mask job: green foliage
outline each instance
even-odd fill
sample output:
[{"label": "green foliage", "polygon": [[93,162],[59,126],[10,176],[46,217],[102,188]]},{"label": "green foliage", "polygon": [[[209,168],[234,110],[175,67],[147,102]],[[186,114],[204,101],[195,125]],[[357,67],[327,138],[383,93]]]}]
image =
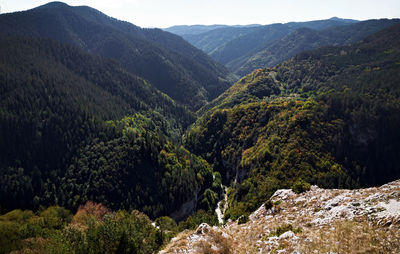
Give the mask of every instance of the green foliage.
[{"label": "green foliage", "polygon": [[56,185],[61,185],[60,181],[71,162],[72,158],[78,156],[79,151],[97,137],[112,136],[111,129],[104,125],[104,119],[115,119],[134,112],[141,112],[152,120],[158,127],[160,132],[177,140],[182,131],[193,119],[193,115],[143,80],[127,73],[118,65],[111,61],[89,55],[77,49],[46,40],[34,39],[3,38],[0,42],[0,78],[1,82],[0,105],[0,209],[5,210],[16,208],[33,208],[38,209],[39,205],[61,204],[63,199],[73,199],[73,196],[62,197],[57,191]]},{"label": "green foliage", "polygon": [[[182,147],[174,144],[166,137],[160,133],[158,126],[151,120],[139,114],[108,123],[106,133],[113,133],[109,136],[105,135],[102,139],[96,138],[87,146],[82,149],[79,156],[75,158],[62,181],[72,184],[62,186],[63,192],[75,198],[66,200],[66,207],[74,207],[89,200],[101,203],[113,209],[137,209],[144,212],[153,218],[172,213],[179,209],[180,205],[193,198],[197,191],[204,192],[205,204],[213,207],[217,199],[216,193],[209,189],[213,184],[213,174],[212,169],[206,161],[192,154]],[[81,193],[80,189],[86,189],[85,193]]]},{"label": "green foliage", "polygon": [[288,231],[291,231],[296,234],[299,233],[303,232],[302,231],[301,227],[295,228],[294,228],[292,224],[286,224],[282,226],[280,226],[273,231],[270,235],[271,236],[278,236],[278,237],[284,233]]},{"label": "green foliage", "polygon": [[202,109],[198,112],[202,114],[206,112],[208,113],[213,112],[217,109],[230,108],[241,103],[247,103],[268,97],[281,94],[281,90],[280,86],[276,81],[276,73],[268,69],[259,69],[244,77],[238,81],[235,85],[231,87],[225,92],[220,96],[208,104],[203,107]]},{"label": "green foliage", "polygon": [[[227,212],[226,218],[237,219],[241,214],[253,211],[274,193],[279,188],[290,188],[295,181],[297,177],[301,176],[308,181],[320,182],[330,184],[327,180],[340,182],[344,174],[342,167],[335,162],[330,154],[330,145],[323,139],[333,137],[341,127],[341,122],[335,121],[321,121],[326,111],[325,107],[311,100],[307,102],[290,100],[284,101],[243,103],[230,109],[216,110],[212,117],[202,129],[194,128],[187,136],[187,143],[190,149],[202,155],[211,162],[214,162],[214,168],[219,170],[226,180],[235,175],[238,169],[241,177],[240,183],[236,185],[230,193],[229,201],[230,207]],[[332,166],[324,171],[319,171],[319,165],[327,160]]]},{"label": "green foliage", "polygon": [[217,215],[213,212],[207,212],[203,210],[198,210],[187,218],[186,220],[179,223],[179,228],[181,232],[185,229],[196,229],[200,224],[205,223],[206,223],[212,226],[215,225],[219,225]]},{"label": "green foliage", "polygon": [[154,223],[155,223],[156,227],[163,233],[164,237],[163,242],[166,243],[167,243],[174,237],[179,233],[179,228],[175,220],[167,216],[163,216],[156,219]]},{"label": "green foliage", "polygon": [[[400,19],[391,19],[371,20],[358,22],[354,20],[336,20],[331,19],[306,22],[291,22],[287,24],[275,24],[263,26],[235,27],[224,27],[197,34],[180,34],[185,39],[211,56],[216,60],[224,64],[233,72],[240,77],[247,75],[256,69],[275,66],[306,50],[310,50],[329,45],[347,45],[361,41],[366,37],[383,29],[399,23]],[[182,28],[187,30],[191,28]]]},{"label": "green foliage", "polygon": [[67,223],[71,222],[72,220],[72,215],[69,211],[64,208],[56,206],[52,206],[41,212],[40,212],[39,216],[43,218],[44,218],[44,225],[46,228],[53,229],[61,229]]},{"label": "green foliage", "polygon": [[200,209],[202,209],[209,212],[212,212],[216,206],[218,202],[218,197],[217,193],[216,193],[210,189],[206,189],[203,194],[204,196],[202,200],[200,202]]},{"label": "green foliage", "polygon": [[79,226],[85,225],[72,225],[66,228],[61,232],[64,238],[63,243],[68,246],[74,253],[152,253],[162,245],[163,241],[163,236],[161,232],[152,226],[150,221],[147,216],[141,213],[134,211],[130,214],[125,211],[120,211],[114,214],[109,214],[103,217],[102,221],[98,221],[92,217],[88,222],[86,230],[82,230]]},{"label": "green foliage", "polygon": [[[224,46],[224,44],[228,43],[233,40],[240,37],[253,32],[257,30],[261,26],[248,26],[242,27],[228,26],[223,27],[218,27],[218,29],[214,29],[210,31],[206,31],[199,33],[194,34],[189,32],[190,33],[181,34],[180,32],[176,33],[176,31],[169,31],[179,35],[183,37],[187,41],[209,55],[220,48]],[[190,30],[193,30],[194,27],[189,27]]]},{"label": "green foliage", "polygon": [[88,210],[88,220],[79,220],[75,219],[71,222],[72,217],[68,210],[60,207],[50,207],[37,215],[30,211],[25,211],[15,210],[0,217],[0,229],[1,253],[17,250],[24,252],[43,253],[154,253],[165,243],[170,239],[163,233],[164,229],[159,230],[153,226],[149,218],[145,215],[137,211],[133,211],[129,213],[125,211],[120,211],[113,213],[108,211],[104,216],[100,217],[95,216],[96,210]]},{"label": "green foliage", "polygon": [[243,224],[249,221],[249,217],[246,215],[241,215],[238,219],[238,224]]},{"label": "green foliage", "polygon": [[[330,19],[328,20],[320,20],[305,22],[292,22],[285,24],[274,24],[257,27],[250,27],[245,30],[252,30],[248,32],[244,31],[239,31],[243,33],[236,37],[231,37],[230,40],[223,42],[210,53],[211,56],[218,61],[224,64],[231,70],[241,75],[240,68],[243,65],[257,53],[277,42],[294,32],[298,29],[303,28],[307,28],[317,30],[344,25],[355,22],[350,20],[334,20]],[[264,67],[270,65],[262,65]]]},{"label": "green foliage", "polygon": [[[400,177],[397,161],[400,155],[400,91],[399,86],[400,26],[393,27],[368,38],[362,43],[344,47],[327,47],[311,52],[305,52],[274,68],[261,69],[245,77],[213,102],[198,112],[203,114],[181,141],[182,132],[194,121],[194,113],[159,91],[144,79],[132,74],[139,74],[176,99],[197,109],[208,99],[217,95],[226,82],[226,72],[180,39],[156,30],[144,30],[116,21],[85,7],[71,8],[57,2],[32,11],[32,16],[47,17],[49,8],[53,8],[55,21],[70,14],[82,22],[73,23],[74,17],[64,21],[71,25],[74,36],[61,27],[53,39],[69,42],[92,52],[115,59],[120,63],[87,54],[76,48],[45,39],[1,37],[0,47],[0,211],[9,211],[15,208],[31,208],[36,212],[15,210],[0,216],[0,252],[19,250],[43,253],[154,253],[181,229],[193,229],[203,222],[218,226],[218,220],[214,210],[220,197],[222,184],[228,185],[228,208],[224,218],[246,223],[248,215],[262,204],[278,208],[278,203],[265,203],[278,188],[292,188],[297,193],[308,190],[311,183],[330,188],[350,188],[380,184]],[[1,34],[28,34],[43,23],[41,18],[35,18],[30,29],[23,25],[6,29],[6,25],[14,22],[0,22]],[[104,31],[95,34],[105,40],[88,41],[94,34],[79,29],[85,21],[97,28],[99,19],[108,24]],[[275,40],[287,32],[280,25],[270,27],[269,40]],[[201,209],[190,215],[178,213],[183,204],[194,201],[193,209]],[[288,230],[300,231],[286,224],[275,231],[276,236]],[[0,20],[9,21],[26,13],[1,15]],[[73,219],[66,209],[53,205],[79,210]],[[113,212],[88,200],[101,203],[118,212]],[[157,219],[155,228],[148,217]],[[166,214],[177,220],[188,218],[178,224]],[[189,58],[177,52],[180,47]],[[116,52],[114,42],[123,50]]]},{"label": "green foliage", "polygon": [[292,190],[296,193],[298,194],[306,191],[310,190],[311,186],[310,184],[305,181],[301,179],[297,181],[296,181],[292,187]]},{"label": "green foliage", "polygon": [[[159,29],[143,29],[129,23],[112,18],[94,9],[86,7],[74,7],[63,4],[55,4],[49,3],[41,7],[23,12],[3,15],[0,18],[0,32],[3,36],[32,36],[51,39],[78,47],[93,54],[113,59],[120,64],[125,70],[146,80],[178,102],[182,103],[193,109],[199,108],[209,100],[214,98],[226,89],[232,82],[228,72],[225,67],[215,62],[207,55],[188,43],[180,37],[163,31]],[[107,70],[99,76],[110,74],[112,70]],[[107,84],[116,84],[117,82]]]},{"label": "green foliage", "polygon": [[308,28],[301,28],[294,31],[279,40],[269,43],[258,50],[247,56],[239,63],[242,65],[235,65],[235,69],[230,69],[240,76],[245,75],[259,68],[262,68],[266,66],[275,66],[280,63],[293,57],[302,51],[316,49],[322,46],[333,45],[346,45],[358,42],[362,40],[366,37],[383,29],[399,23],[400,19],[393,19],[391,20],[385,19],[379,20],[371,20],[363,21],[352,24],[342,24],[338,26],[329,27],[321,30],[316,30]]},{"label": "green foliage", "polygon": [[272,208],[274,205],[274,204],[271,200],[267,200],[264,204],[265,209],[267,209],[267,210]]},{"label": "green foliage", "polygon": [[[1,46],[0,55],[2,88],[0,108],[0,194],[0,209],[5,212],[15,208],[38,209],[40,205],[58,204],[73,210],[90,199],[100,202],[114,209],[141,209],[154,218],[171,213],[194,196],[196,191],[202,192],[213,185],[213,173],[211,167],[201,158],[193,155],[177,143],[183,129],[193,120],[193,116],[189,111],[155,89],[145,81],[127,73],[113,62],[89,55],[74,48],[45,40],[8,38],[0,41]],[[123,119],[105,122],[104,119],[119,118],[124,115]],[[214,205],[216,197],[212,195],[210,206]],[[26,86],[27,79],[31,81],[31,86]]]},{"label": "green foliage", "polygon": [[222,191],[222,183],[221,174],[218,172],[214,172],[213,175],[213,180],[212,189],[213,191],[218,193]]},{"label": "green foliage", "polygon": [[155,222],[156,226],[159,227],[160,230],[165,231],[171,231],[177,233],[177,223],[171,218],[167,216],[163,216],[156,219]]},{"label": "green foliage", "polygon": [[55,230],[61,229],[70,222],[71,222],[72,216],[69,211],[63,208],[53,206],[55,207],[50,207],[36,215],[31,211],[14,210],[10,212],[0,216],[0,253],[5,253],[25,247],[30,243],[23,240],[34,237],[48,237],[52,235]]},{"label": "green foliage", "polygon": [[[204,113],[185,137],[185,143],[190,150],[203,157],[213,165],[214,170],[220,172],[224,184],[231,186],[228,196],[229,207],[225,215],[225,219],[236,219],[255,210],[279,188],[293,188],[296,192],[305,191],[313,184],[329,188],[352,188],[380,184],[396,179],[400,176],[397,164],[400,148],[399,130],[400,126],[400,112],[399,67],[396,63],[400,53],[399,26],[395,26],[379,33],[354,46],[322,48],[316,51],[302,53],[292,60],[271,69],[258,70],[239,81],[211,104],[211,109]],[[268,93],[259,97],[255,96],[253,86],[264,89],[263,84],[269,88],[278,87],[276,96]],[[390,48],[391,54],[384,53]]]}]

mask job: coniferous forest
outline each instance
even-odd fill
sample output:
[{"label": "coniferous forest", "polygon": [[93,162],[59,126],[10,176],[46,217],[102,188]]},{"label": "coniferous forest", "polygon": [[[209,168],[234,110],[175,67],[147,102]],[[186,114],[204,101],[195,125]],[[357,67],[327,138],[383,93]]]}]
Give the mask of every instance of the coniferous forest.
[{"label": "coniferous forest", "polygon": [[[227,208],[223,219],[227,221],[247,216],[265,202],[277,189],[291,188],[297,192],[307,191],[313,184],[326,188],[355,188],[379,185],[400,178],[400,87],[400,26],[397,20],[361,22],[353,20],[335,20],[293,23],[280,30],[273,27],[213,27],[203,39],[217,36],[222,30],[226,40],[233,40],[218,49],[226,59],[235,59],[234,46],[247,54],[244,67],[233,75],[215,55],[217,51],[204,53],[177,35],[157,29],[144,29],[109,17],[90,7],[73,7],[56,2],[23,12],[0,15],[0,214],[0,254],[15,251],[41,253],[155,253],[180,231],[195,228],[204,221],[215,226],[219,223],[215,210],[227,187]],[[252,35],[264,38],[264,42],[252,41],[259,46],[251,46]],[[248,57],[255,54],[272,57],[268,60]],[[302,47],[293,48],[292,41],[302,42]],[[199,38],[195,33],[186,38]],[[259,50],[253,52],[245,47]]]}]

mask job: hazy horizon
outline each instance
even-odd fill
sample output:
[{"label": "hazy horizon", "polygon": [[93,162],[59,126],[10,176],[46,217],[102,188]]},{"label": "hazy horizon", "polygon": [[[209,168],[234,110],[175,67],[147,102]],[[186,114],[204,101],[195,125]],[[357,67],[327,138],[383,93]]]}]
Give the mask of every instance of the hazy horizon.
[{"label": "hazy horizon", "polygon": [[[251,0],[244,1],[234,0],[222,0],[216,1],[206,0],[202,1],[188,0],[174,0],[170,1],[154,0],[117,0],[113,1],[105,0],[67,0],[60,1],[72,6],[90,6],[112,17],[129,22],[142,27],[153,27],[164,28],[181,25],[240,25],[259,24],[263,25],[277,23],[296,22],[327,19],[334,17],[361,20],[388,18],[400,18],[400,1],[388,0],[377,1],[373,0],[357,0],[353,1],[341,0],[330,2],[311,0],[300,1],[288,0],[277,2],[273,1]],[[1,13],[6,13],[31,9],[53,1],[43,0],[4,0],[0,1]]]}]

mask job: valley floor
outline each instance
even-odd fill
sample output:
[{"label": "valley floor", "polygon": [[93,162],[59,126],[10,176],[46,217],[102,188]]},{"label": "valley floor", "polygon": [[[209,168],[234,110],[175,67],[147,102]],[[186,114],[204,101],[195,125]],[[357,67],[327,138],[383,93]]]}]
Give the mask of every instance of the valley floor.
[{"label": "valley floor", "polygon": [[312,185],[311,190],[297,195],[291,190],[285,189],[276,191],[270,200],[249,216],[249,221],[242,224],[231,220],[221,227],[211,227],[206,224],[201,224],[196,231],[184,231],[174,238],[170,243],[161,253],[318,253],[400,253],[400,179],[379,187],[352,190],[330,189],[332,190],[323,189]]}]

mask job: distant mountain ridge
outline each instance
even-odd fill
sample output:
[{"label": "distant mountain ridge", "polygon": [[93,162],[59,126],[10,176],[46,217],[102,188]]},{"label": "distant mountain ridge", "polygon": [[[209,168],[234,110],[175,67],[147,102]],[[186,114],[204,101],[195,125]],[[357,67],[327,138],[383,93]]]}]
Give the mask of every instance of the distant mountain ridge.
[{"label": "distant mountain ridge", "polygon": [[340,26],[336,26],[320,30],[316,30],[308,28],[302,28],[298,29],[255,53],[250,53],[229,63],[229,68],[239,76],[243,76],[259,68],[272,67],[290,58],[303,51],[315,49],[324,46],[333,45],[331,46],[349,45],[361,41],[367,36],[391,26],[400,23],[400,19],[382,19],[378,20],[372,20],[364,21],[352,24],[348,24]]},{"label": "distant mountain ridge", "polygon": [[333,20],[327,19],[329,20],[321,20],[305,22],[292,22],[284,24],[273,24],[260,27],[252,32],[227,42],[219,47],[210,54],[211,57],[217,61],[225,65],[229,68],[233,69],[233,63],[238,59],[246,55],[254,54],[267,46],[300,28],[308,28],[317,30],[321,30],[327,28],[347,24],[348,22]]},{"label": "distant mountain ridge", "polygon": [[179,25],[166,28],[162,30],[167,31],[181,36],[188,35],[194,35],[199,34],[217,29],[223,28],[234,27],[238,28],[241,27],[253,27],[262,26],[258,24],[251,24],[249,25]]},{"label": "distant mountain ridge", "polygon": [[127,22],[116,20],[92,8],[84,6],[72,7],[60,2],[54,2],[27,11],[0,15],[0,34],[7,35],[21,35],[48,38],[77,46],[91,53],[114,59],[130,72],[150,81],[156,87],[178,101],[192,108],[196,109],[221,93],[230,85],[234,78],[223,66],[215,62],[205,54],[177,36],[159,29],[143,29]]},{"label": "distant mountain ridge", "polygon": [[[236,39],[251,33],[257,33],[252,37],[263,35],[263,30],[267,30],[271,27],[277,27],[279,24],[282,27],[288,27],[292,28],[299,27],[308,27],[314,29],[322,29],[326,27],[348,23],[353,23],[358,21],[352,20],[333,19],[324,20],[307,22],[291,22],[283,24],[279,23],[272,24],[268,25],[253,25],[237,27],[235,26],[231,26],[213,29],[213,30],[199,34],[180,34],[183,38],[204,51],[208,54],[218,50],[226,44]],[[210,44],[215,46],[212,47],[204,45],[205,44],[203,40],[208,40]],[[219,43],[213,42],[219,40],[218,36],[219,37],[224,37],[225,39],[218,42]],[[260,42],[261,37],[257,39],[255,40]]]},{"label": "distant mountain ridge", "polygon": [[165,31],[173,33],[181,36],[184,35],[194,34],[198,34],[206,32],[220,28],[224,28],[229,26],[227,25],[176,25],[178,26],[174,26],[163,29]]},{"label": "distant mountain ridge", "polygon": [[387,19],[360,21],[349,19],[343,19],[336,17],[328,19],[304,22],[291,22],[283,24],[280,23],[262,26],[250,27],[228,27],[216,28],[210,31],[202,33],[182,35],[185,39],[208,54],[217,61],[223,64],[230,70],[240,77],[246,75],[259,68],[272,67],[288,59],[305,50],[315,49],[322,46],[333,45],[348,45],[360,41],[369,35],[395,24],[399,23],[400,19]]}]

